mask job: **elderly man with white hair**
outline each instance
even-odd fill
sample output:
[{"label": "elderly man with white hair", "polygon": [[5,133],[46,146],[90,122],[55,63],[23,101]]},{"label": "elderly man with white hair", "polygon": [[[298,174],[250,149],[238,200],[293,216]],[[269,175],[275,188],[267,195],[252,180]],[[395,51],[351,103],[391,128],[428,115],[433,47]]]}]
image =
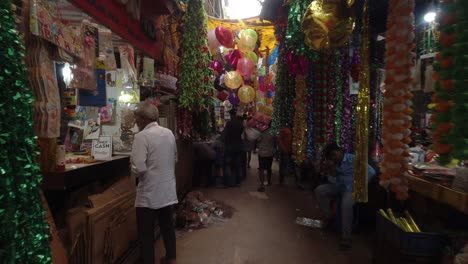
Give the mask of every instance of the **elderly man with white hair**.
[{"label": "elderly man with white hair", "polygon": [[158,109],[149,102],[143,102],[139,104],[134,112],[136,123],[140,132],[135,135],[132,152],[132,170],[138,178],[138,184],[135,204],[137,221],[138,233],[141,249],[141,263],[148,264],[154,264],[154,236],[155,220],[158,219],[166,250],[166,255],[162,263],[172,264],[176,264],[176,240],[173,219],[173,212],[172,205],[178,203],[176,189],[175,166],[177,159],[177,151],[175,138],[171,130],[163,127],[158,124],[159,114]]}]

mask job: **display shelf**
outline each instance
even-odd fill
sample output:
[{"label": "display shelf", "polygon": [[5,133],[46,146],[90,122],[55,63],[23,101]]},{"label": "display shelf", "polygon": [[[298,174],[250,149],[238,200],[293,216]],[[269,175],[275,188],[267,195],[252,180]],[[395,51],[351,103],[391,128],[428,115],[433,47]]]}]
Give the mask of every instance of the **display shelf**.
[{"label": "display shelf", "polygon": [[460,192],[444,186],[423,179],[419,177],[413,176],[408,176],[409,187],[411,190],[421,194],[424,196],[448,205],[458,210],[463,213],[468,215],[468,193]]},{"label": "display shelf", "polygon": [[130,174],[130,157],[126,156],[113,156],[110,160],[87,164],[81,164],[67,165],[65,171],[61,172],[47,172],[43,173],[43,177],[42,188],[45,190],[65,190],[74,188],[88,184],[99,179],[115,177],[125,176]]}]

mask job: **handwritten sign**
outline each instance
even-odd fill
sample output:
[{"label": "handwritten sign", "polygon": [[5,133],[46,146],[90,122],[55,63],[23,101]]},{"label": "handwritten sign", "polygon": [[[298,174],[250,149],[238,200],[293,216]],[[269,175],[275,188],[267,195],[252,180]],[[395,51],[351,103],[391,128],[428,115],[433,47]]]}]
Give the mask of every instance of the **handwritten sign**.
[{"label": "handwritten sign", "polygon": [[98,140],[93,140],[92,147],[92,156],[97,160],[107,160],[111,158],[112,156],[112,136],[100,136]]},{"label": "handwritten sign", "polygon": [[68,52],[80,58],[83,58],[82,41],[82,36],[74,31],[66,25],[62,23],[60,19],[53,14],[50,10],[54,9],[53,7],[41,0],[31,0],[30,27],[31,33],[40,37],[62,48]]}]

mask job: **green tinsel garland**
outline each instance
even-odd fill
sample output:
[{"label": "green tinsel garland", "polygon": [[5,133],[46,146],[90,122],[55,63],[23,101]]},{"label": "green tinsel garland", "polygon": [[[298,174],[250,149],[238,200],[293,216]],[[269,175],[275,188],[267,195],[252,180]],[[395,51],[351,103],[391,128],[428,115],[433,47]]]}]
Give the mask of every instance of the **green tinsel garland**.
[{"label": "green tinsel garland", "polygon": [[49,240],[49,228],[46,220],[41,198],[42,192],[40,186],[42,180],[36,160],[38,154],[35,142],[36,138],[33,133],[32,120],[32,107],[33,97],[30,90],[27,86],[27,79],[28,73],[23,65],[25,47],[15,28],[15,17],[11,10],[12,0],[1,0],[0,5],[0,15],[2,19],[0,26],[0,40],[2,44],[0,50],[0,86],[2,90],[0,94],[0,158],[0,262],[5,263],[20,263],[24,264],[51,263]]},{"label": "green tinsel garland", "polygon": [[207,17],[202,0],[190,0],[187,6],[187,10],[184,17],[181,64],[181,73],[178,83],[178,87],[180,91],[179,98],[180,106],[194,112],[192,124],[199,124],[193,127],[196,133],[204,136],[209,134],[210,126],[208,111],[209,107],[214,106],[214,98],[213,100],[214,89],[213,82],[211,78],[211,71],[209,67],[210,57],[207,34]]}]

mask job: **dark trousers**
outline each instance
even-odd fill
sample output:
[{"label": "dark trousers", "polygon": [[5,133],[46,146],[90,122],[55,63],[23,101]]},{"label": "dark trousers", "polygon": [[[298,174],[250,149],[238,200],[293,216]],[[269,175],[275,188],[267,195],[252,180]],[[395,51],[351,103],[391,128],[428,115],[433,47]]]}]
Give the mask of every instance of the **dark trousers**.
[{"label": "dark trousers", "polygon": [[225,173],[224,175],[225,185],[231,187],[241,183],[242,177],[242,158],[241,156],[242,152],[231,152],[225,154]]},{"label": "dark trousers", "polygon": [[160,209],[152,209],[144,207],[136,207],[136,213],[138,233],[141,252],[142,264],[155,264],[155,247],[154,243],[155,237],[155,223],[157,218],[163,238],[166,254],[166,260],[176,260],[176,243],[175,230],[172,215],[173,217],[173,210],[171,205]]},{"label": "dark trousers", "polygon": [[289,176],[294,169],[294,162],[292,161],[292,157],[290,153],[286,153],[282,151],[281,150],[280,154],[279,175],[280,173],[280,183],[283,183],[285,177]]},{"label": "dark trousers", "polygon": [[193,186],[196,187],[200,186],[201,184],[212,185],[214,184],[214,179],[212,171],[213,171],[213,167],[214,161],[212,160],[196,160],[194,166],[194,171]]}]

